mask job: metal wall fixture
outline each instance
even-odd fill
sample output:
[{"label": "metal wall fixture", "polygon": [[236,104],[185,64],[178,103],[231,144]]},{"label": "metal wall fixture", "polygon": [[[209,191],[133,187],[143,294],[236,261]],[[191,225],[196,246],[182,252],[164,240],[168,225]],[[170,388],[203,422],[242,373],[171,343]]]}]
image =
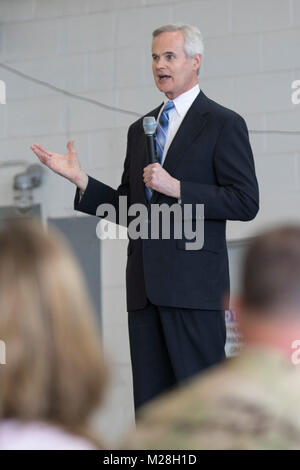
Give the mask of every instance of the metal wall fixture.
[{"label": "metal wall fixture", "polygon": [[21,210],[25,210],[33,206],[33,190],[41,185],[43,181],[43,167],[37,164],[33,164],[29,165],[25,172],[19,173],[14,176],[14,180],[13,187],[15,192],[14,199],[16,207]]}]

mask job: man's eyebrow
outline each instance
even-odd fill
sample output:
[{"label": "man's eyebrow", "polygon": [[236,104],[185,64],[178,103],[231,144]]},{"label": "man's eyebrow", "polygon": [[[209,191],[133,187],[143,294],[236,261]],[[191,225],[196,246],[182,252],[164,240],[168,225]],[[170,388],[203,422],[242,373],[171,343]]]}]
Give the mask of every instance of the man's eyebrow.
[{"label": "man's eyebrow", "polygon": [[[170,55],[168,54],[176,55],[175,52],[171,51],[167,51],[162,54],[163,55]],[[152,57],[157,56],[159,55],[155,53],[152,53]]]}]

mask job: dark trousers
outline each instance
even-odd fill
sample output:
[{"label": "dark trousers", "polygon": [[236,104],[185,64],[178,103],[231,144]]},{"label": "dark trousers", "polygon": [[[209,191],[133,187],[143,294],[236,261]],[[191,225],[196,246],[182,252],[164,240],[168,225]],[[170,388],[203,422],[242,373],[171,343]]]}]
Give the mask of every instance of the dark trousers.
[{"label": "dark trousers", "polygon": [[222,361],[225,357],[224,349],[226,338],[225,311],[186,309],[155,306],[149,302],[144,309],[128,312],[129,337],[133,379],[134,401],[136,411],[142,405],[160,394],[169,390],[178,384],[209,367]]}]

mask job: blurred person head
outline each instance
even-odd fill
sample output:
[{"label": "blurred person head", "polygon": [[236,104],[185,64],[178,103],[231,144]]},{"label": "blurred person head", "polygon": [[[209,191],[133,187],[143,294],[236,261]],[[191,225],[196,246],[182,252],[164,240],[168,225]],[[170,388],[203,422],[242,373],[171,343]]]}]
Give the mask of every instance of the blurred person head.
[{"label": "blurred person head", "polygon": [[198,83],[198,77],[204,49],[202,34],[197,27],[180,23],[168,24],[160,27],[153,31],[152,50],[152,69],[154,78],[157,88],[161,91],[171,100],[190,89]]},{"label": "blurred person head", "polygon": [[6,343],[6,365],[0,366],[0,420],[14,418],[23,421],[44,421],[58,425],[71,432],[92,437],[87,430],[89,417],[102,400],[107,376],[107,371],[99,338],[100,334],[93,310],[88,297],[80,271],[66,243],[61,236],[51,227],[47,234],[38,222],[23,221],[7,223],[0,231],[0,339]]},{"label": "blurred person head", "polygon": [[242,274],[241,295],[235,299],[235,309],[238,313],[240,329],[246,343],[270,346],[281,349],[290,350],[292,342],[296,339],[300,339],[300,227],[291,225],[268,230],[256,237],[250,245],[244,259]]}]

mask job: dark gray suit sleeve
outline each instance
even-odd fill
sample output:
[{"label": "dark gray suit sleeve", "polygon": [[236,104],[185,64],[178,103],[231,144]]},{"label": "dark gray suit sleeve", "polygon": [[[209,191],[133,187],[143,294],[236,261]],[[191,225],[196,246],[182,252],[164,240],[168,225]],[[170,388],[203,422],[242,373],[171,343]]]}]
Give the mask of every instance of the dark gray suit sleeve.
[{"label": "dark gray suit sleeve", "polygon": [[218,185],[207,185],[195,182],[181,181],[181,196],[182,204],[204,204],[204,214],[206,219],[222,219],[248,221],[253,219],[257,214],[259,207],[259,193],[254,164],[253,156],[249,140],[248,132],[246,124],[243,118],[237,114],[226,120],[217,141],[214,154],[214,167]]}]

